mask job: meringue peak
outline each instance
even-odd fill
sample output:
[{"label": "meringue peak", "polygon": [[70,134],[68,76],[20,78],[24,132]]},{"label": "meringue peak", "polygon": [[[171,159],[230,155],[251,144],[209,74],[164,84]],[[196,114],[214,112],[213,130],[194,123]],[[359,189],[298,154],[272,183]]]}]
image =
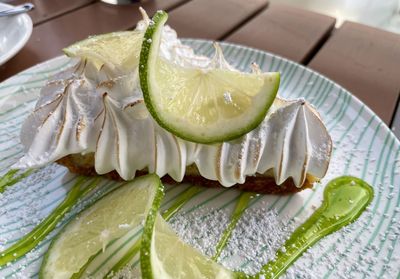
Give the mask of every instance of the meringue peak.
[{"label": "meringue peak", "polygon": [[[120,68],[105,63],[99,68],[88,59],[80,59],[75,66],[61,72],[51,79],[42,90],[35,109],[22,126],[21,141],[27,153],[14,167],[21,168],[39,167],[71,154],[94,154],[94,168],[100,175],[115,170],[122,178],[128,180],[134,178],[137,171],[147,170],[162,176],[168,174],[177,181],[182,181],[187,166],[195,165],[202,176],[212,180],[217,180],[226,187],[245,182],[246,176],[269,173],[274,177],[278,185],[291,178],[297,186],[301,188],[308,174],[320,178],[324,176],[328,167],[332,145],[330,137],[317,111],[306,100],[287,100],[276,98],[266,117],[257,128],[236,140],[210,145],[193,143],[178,138],[162,128],[152,119],[144,104],[139,84],[137,68]],[[191,48],[182,44],[177,38],[175,31],[166,27],[163,32],[160,50],[161,57],[183,66],[217,67],[223,69],[235,70],[227,62],[219,45],[215,44],[215,54],[213,59],[195,55]],[[253,62],[251,71],[260,72],[259,67]]]}]

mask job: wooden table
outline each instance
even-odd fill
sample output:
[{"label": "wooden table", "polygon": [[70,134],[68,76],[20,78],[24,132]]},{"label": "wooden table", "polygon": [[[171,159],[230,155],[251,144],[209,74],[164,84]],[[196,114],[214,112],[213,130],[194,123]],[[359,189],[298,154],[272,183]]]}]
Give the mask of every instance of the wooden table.
[{"label": "wooden table", "polygon": [[[180,37],[203,38],[213,40],[223,40],[262,49],[290,59],[307,66],[330,78],[347,89],[364,102],[400,137],[400,108],[399,104],[400,86],[400,35],[351,22],[345,22],[340,28],[335,29],[335,18],[288,6],[272,4],[265,0],[150,0],[125,6],[114,6],[91,0],[32,0],[36,7],[30,14],[34,24],[32,36],[25,47],[13,58],[0,68],[0,82],[27,68],[61,54],[61,49],[76,41],[91,35],[134,28],[135,23],[141,18],[137,7],[143,6],[150,15],[160,8],[169,12],[169,24],[176,29]],[[15,5],[25,2],[25,0],[8,0],[7,2]]]}]

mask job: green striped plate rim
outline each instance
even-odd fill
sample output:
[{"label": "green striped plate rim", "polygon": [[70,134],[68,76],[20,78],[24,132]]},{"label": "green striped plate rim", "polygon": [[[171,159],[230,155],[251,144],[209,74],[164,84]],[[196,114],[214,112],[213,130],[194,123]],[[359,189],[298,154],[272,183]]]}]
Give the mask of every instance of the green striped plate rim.
[{"label": "green striped plate rim", "polygon": [[[325,238],[312,248],[291,267],[288,274],[297,274],[298,278],[306,277],[333,278],[351,277],[356,278],[380,277],[395,278],[399,276],[400,236],[400,143],[382,121],[365,105],[345,89],[319,74],[294,62],[263,51],[221,42],[227,60],[240,70],[249,71],[251,62],[257,62],[263,71],[281,71],[280,96],[288,98],[304,98],[316,107],[325,123],[334,142],[334,148],[330,167],[326,176],[313,190],[306,190],[296,195],[284,196],[261,196],[253,201],[251,207],[266,206],[270,209],[275,209],[283,221],[292,218],[298,225],[307,218],[320,203],[324,183],[337,176],[348,174],[362,178],[374,187],[376,195],[368,211],[355,223],[340,231]],[[0,196],[0,247],[6,247],[16,241],[33,227],[36,222],[50,212],[65,196],[67,191],[75,181],[76,176],[67,172],[65,168],[52,164],[41,170],[35,181],[20,183]],[[4,174],[11,165],[23,155],[23,149],[19,141],[19,130],[23,121],[34,107],[41,88],[49,77],[74,63],[68,57],[60,56],[31,68],[7,80],[0,84],[0,174]],[[239,194],[236,190],[218,189],[207,189],[185,206],[184,211],[199,211],[199,215],[205,212],[201,207],[232,210]],[[0,270],[0,277],[9,278],[36,278],[42,257],[57,229],[38,246],[33,253]],[[213,56],[214,50],[211,41],[187,39],[183,42],[193,47],[198,54]],[[167,185],[163,207],[167,208],[188,185],[174,187]],[[101,191],[117,186],[117,182],[103,180]],[[254,263],[234,258],[236,266],[244,267]],[[61,223],[67,222],[80,209],[78,208]],[[99,195],[95,195],[82,202],[91,202]]]}]

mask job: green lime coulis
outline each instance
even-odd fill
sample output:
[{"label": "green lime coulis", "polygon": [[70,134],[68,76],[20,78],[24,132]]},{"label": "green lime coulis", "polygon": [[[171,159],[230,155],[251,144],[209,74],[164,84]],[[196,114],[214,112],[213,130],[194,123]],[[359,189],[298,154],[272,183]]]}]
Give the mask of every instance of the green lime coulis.
[{"label": "green lime coulis", "polygon": [[216,247],[216,251],[213,257],[212,256],[212,260],[217,261],[222,251],[228,243],[229,240],[232,233],[236,226],[236,225],[244,212],[248,206],[251,199],[253,199],[255,195],[255,193],[247,192],[243,192],[240,196],[236,205],[233,213],[231,217],[231,220],[227,227],[224,231],[221,238],[218,243]]},{"label": "green lime coulis", "polygon": [[[258,274],[251,276],[241,273],[236,273],[238,278],[278,278],[308,249],[322,238],[342,228],[357,219],[374,198],[373,188],[364,181],[355,177],[349,176],[343,176],[330,181],[325,188],[324,192],[322,205],[298,228],[293,233],[280,250],[275,254],[275,259],[264,265]],[[60,219],[54,216],[63,216],[70,206],[61,211],[56,209],[45,221],[49,221],[53,224],[46,224],[49,222],[43,222],[29,234],[21,239],[18,243],[6,250],[7,257],[3,257],[0,262],[0,266],[17,258],[23,255],[35,246],[38,242],[33,240],[42,239],[54,226]],[[221,240],[216,247],[216,255],[212,258],[216,260],[227,243],[233,230],[254,194],[252,193],[243,193],[240,198],[232,217],[231,223],[225,231]],[[0,190],[4,191],[5,188],[11,186],[30,174],[33,170],[29,170],[18,176],[16,171],[10,171],[0,179]],[[187,193],[180,198],[177,205],[171,208],[164,213],[167,220],[190,199],[199,192],[200,187],[191,187]],[[68,205],[74,204],[77,197],[81,197],[94,188],[98,181],[97,180],[91,181],[90,185],[82,191],[81,186],[85,179],[81,177],[71,191],[77,189],[79,193],[71,202],[68,198],[63,203],[67,202]],[[26,245],[27,240],[32,245]]]},{"label": "green lime coulis", "polygon": [[[275,259],[263,266],[260,272],[254,276],[250,276],[254,278],[277,278],[283,274],[305,251],[322,238],[338,230],[356,220],[371,202],[374,195],[373,188],[363,180],[350,176],[343,176],[333,180],[326,185],[324,192],[324,198],[321,206],[298,228],[293,233],[280,250],[276,254]],[[250,278],[246,275],[238,274],[238,278]]]},{"label": "green lime coulis", "polygon": [[[86,177],[80,176],[63,201],[45,218],[31,231],[5,250],[1,252],[0,263],[0,268],[13,261],[23,256],[37,246],[56,226],[61,219],[70,211],[80,198],[92,191],[97,185],[100,179],[99,178],[89,179],[89,181]],[[4,179],[4,184],[9,187],[28,175],[32,171],[27,171],[17,177],[15,176],[16,172],[11,172],[12,176],[8,173],[0,179]],[[10,177],[6,178],[8,174]],[[11,182],[13,183],[6,183]]]},{"label": "green lime coulis", "polygon": [[29,169],[24,172],[20,174],[18,169],[12,169],[7,172],[7,173],[0,177],[0,193],[2,193],[9,187],[19,182],[23,179],[31,174],[34,170],[35,169]]}]

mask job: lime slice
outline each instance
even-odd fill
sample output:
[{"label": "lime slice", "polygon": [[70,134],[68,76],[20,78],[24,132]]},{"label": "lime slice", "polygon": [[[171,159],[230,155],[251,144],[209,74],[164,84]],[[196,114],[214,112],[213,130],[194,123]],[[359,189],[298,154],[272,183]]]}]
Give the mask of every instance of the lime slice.
[{"label": "lime slice", "polygon": [[70,57],[78,57],[83,59],[87,59],[94,63],[99,68],[104,64],[110,65],[116,67],[120,67],[126,70],[133,69],[138,65],[141,46],[143,38],[143,32],[138,30],[128,31],[117,32],[94,36],[92,36],[84,40],[78,42],[64,49],[63,50],[66,55]]},{"label": "lime slice", "polygon": [[141,253],[141,271],[143,278],[231,278],[235,278],[235,274],[217,263],[208,258],[194,248],[184,243],[169,226],[167,222],[163,219],[161,215],[157,214],[155,218],[150,222],[146,222],[144,235],[142,236]]},{"label": "lime slice", "polygon": [[147,176],[138,178],[111,192],[91,206],[82,212],[63,228],[56,238],[52,242],[49,249],[46,253],[40,271],[40,278],[70,278],[75,273],[94,255],[106,247],[109,242],[121,237],[143,222],[154,200],[160,200],[163,195],[163,188],[157,175],[148,175]]},{"label": "lime slice", "polygon": [[163,128],[180,137],[187,140],[202,143],[212,143],[230,140],[238,137],[250,131],[260,124],[276,96],[279,85],[280,77],[279,73],[244,73],[225,67],[184,67],[165,60],[159,54],[159,50],[162,30],[168,16],[164,11],[158,11],[149,25],[144,36],[140,56],[139,72],[141,88],[143,92],[146,105],[153,117]]},{"label": "lime slice", "polygon": [[203,254],[194,248],[184,243],[176,234],[158,212],[161,203],[161,199],[155,200],[147,217],[142,238],[140,254],[141,273],[143,278],[166,279],[218,278],[235,278],[235,273],[227,269],[203,255]]}]

